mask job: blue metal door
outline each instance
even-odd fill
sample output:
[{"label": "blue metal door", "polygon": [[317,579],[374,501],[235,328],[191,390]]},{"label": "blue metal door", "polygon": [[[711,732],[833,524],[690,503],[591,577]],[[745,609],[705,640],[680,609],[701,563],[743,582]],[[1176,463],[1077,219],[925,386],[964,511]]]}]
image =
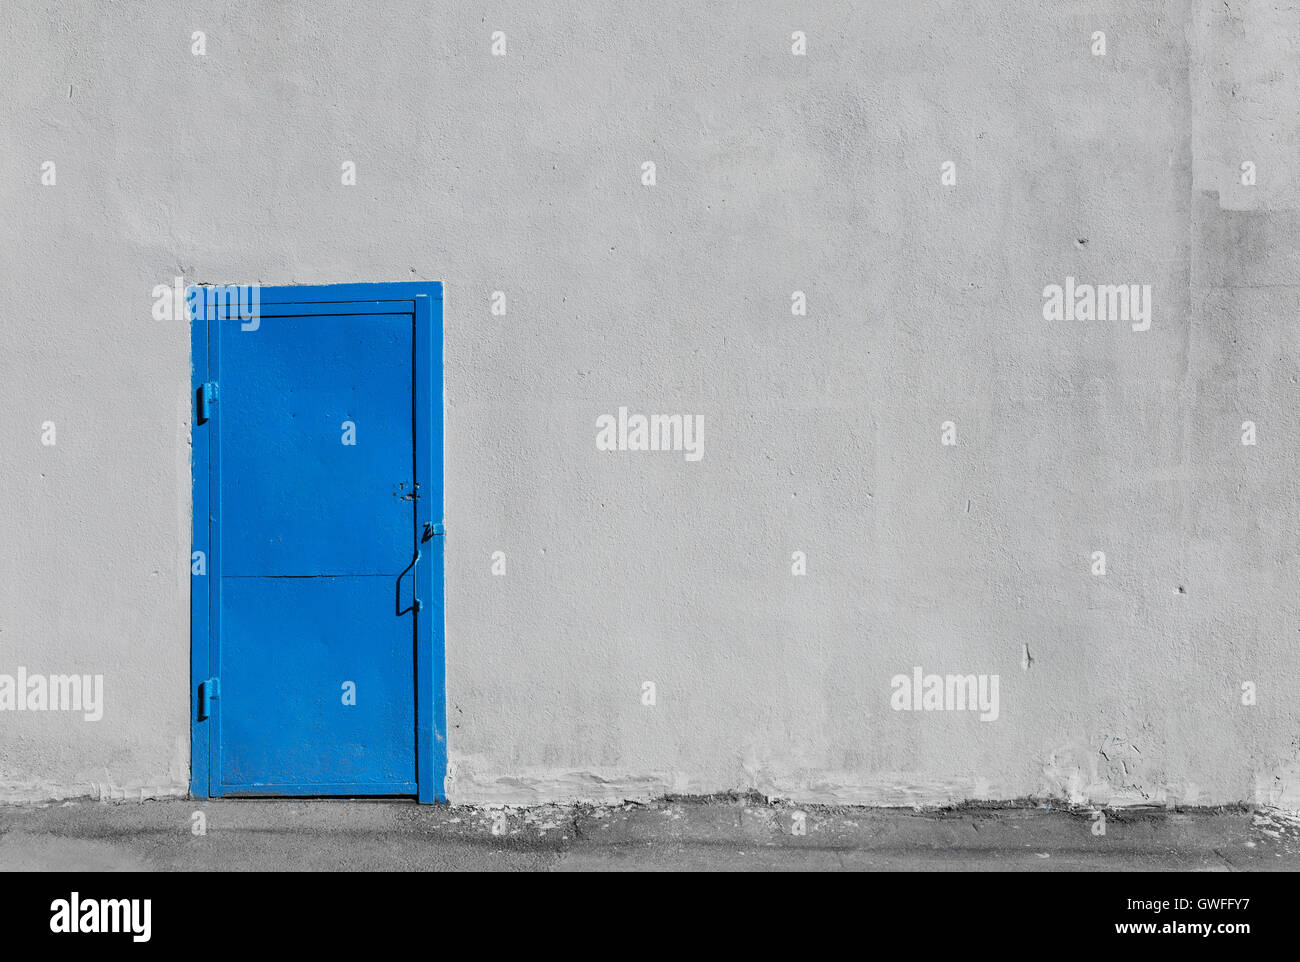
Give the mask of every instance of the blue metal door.
[{"label": "blue metal door", "polygon": [[193,790],[195,795],[416,795],[427,801],[442,797],[445,754],[442,637],[441,284],[395,284],[254,289],[250,301],[191,288],[195,371],[194,477],[195,481]]}]

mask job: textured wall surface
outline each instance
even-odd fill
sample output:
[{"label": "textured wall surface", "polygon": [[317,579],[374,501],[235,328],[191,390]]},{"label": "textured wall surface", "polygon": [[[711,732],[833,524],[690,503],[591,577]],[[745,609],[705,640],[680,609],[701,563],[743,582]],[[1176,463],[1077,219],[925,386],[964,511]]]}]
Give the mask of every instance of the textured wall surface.
[{"label": "textured wall surface", "polygon": [[[801,3],[106,3],[6,0],[0,13],[0,670],[104,675],[105,716],[0,711],[0,799],[185,793],[189,769],[189,341],[185,322],[152,317],[155,284],[445,281],[447,642],[452,801],[510,803],[752,788],[801,800],[902,804],[1042,795],[1104,804],[1266,802],[1300,808],[1300,292],[1298,8],[1269,0]],[[596,418],[619,411],[702,416],[704,454],[597,450]],[[892,678],[922,671],[999,676],[999,713],[894,710]],[[1044,319],[1045,287],[1077,283],[1151,286],[1151,321]]]}]

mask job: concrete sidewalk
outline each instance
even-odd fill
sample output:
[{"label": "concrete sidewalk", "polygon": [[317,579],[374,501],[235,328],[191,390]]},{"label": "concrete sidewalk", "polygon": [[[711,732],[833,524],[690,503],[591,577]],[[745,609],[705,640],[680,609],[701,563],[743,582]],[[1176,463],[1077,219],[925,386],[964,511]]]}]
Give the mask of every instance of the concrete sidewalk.
[{"label": "concrete sidewalk", "polygon": [[723,797],[608,806],[548,806],[526,809],[423,807],[407,801],[294,800],[229,800],[89,801],[0,806],[0,870],[145,871],[305,870],[314,871],[417,870],[731,870],[1092,871],[1163,870],[1243,871],[1300,869],[1300,817],[1274,810],[1219,809],[1107,811],[1104,834],[1096,834],[1092,812],[1029,803],[1013,807],[967,807],[937,811],[798,806],[747,797]]}]

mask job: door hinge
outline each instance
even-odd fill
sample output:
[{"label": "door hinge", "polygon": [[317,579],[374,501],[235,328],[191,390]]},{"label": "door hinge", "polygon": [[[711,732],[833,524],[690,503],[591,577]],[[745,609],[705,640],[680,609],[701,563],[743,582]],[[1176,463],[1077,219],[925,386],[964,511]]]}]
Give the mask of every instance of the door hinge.
[{"label": "door hinge", "polygon": [[220,682],[218,677],[212,677],[199,684],[199,692],[198,720],[203,720],[211,716],[212,701],[220,696]]},{"label": "door hinge", "polygon": [[210,419],[212,410],[217,398],[217,382],[205,382],[199,387],[197,395],[197,419],[200,424]]},{"label": "door hinge", "polygon": [[425,522],[423,529],[421,543],[428,542],[433,536],[445,536],[446,532],[445,525],[441,522]]}]

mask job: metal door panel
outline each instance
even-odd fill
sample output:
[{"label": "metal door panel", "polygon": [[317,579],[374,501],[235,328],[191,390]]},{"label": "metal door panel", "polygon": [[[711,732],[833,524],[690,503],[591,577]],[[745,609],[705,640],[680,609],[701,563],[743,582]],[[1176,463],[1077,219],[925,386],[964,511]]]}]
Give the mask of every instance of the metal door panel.
[{"label": "metal door panel", "polygon": [[232,578],[224,579],[221,663],[221,755],[219,765],[222,793],[316,794],[318,785],[349,786],[353,793],[415,793],[414,646],[410,614],[397,616],[393,578],[372,577]]},{"label": "metal door panel", "polygon": [[[193,793],[197,795],[417,795],[422,802],[445,798],[446,742],[443,642],[441,284],[420,282],[260,289],[262,312],[255,317],[194,316],[194,552],[192,564]],[[343,443],[350,428],[355,444]]]},{"label": "metal door panel", "polygon": [[238,320],[220,321],[221,498],[223,515],[223,575],[395,574],[405,568],[412,555],[413,508],[412,354],[413,322],[411,314],[261,318],[257,330],[243,331]]}]

